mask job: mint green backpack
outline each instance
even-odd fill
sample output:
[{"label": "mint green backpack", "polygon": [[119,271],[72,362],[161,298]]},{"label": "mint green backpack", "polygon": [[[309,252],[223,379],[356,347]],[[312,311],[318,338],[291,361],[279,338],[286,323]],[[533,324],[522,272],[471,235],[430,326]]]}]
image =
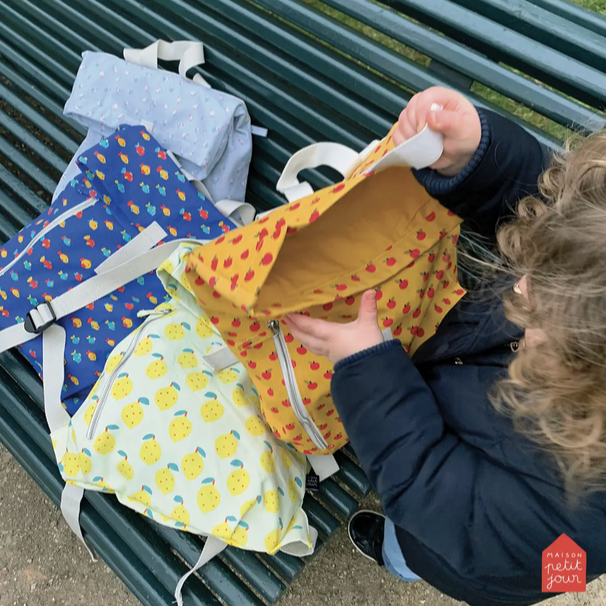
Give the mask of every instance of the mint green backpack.
[{"label": "mint green backpack", "polygon": [[313,552],[317,536],[302,508],[307,465],[304,456],[275,439],[258,412],[259,398],[242,364],[234,360],[227,368],[221,358],[229,350],[208,318],[196,303],[185,277],[185,257],[199,242],[182,243],[156,272],[172,298],[141,315],[148,316],[142,326],[117,345],[107,361],[102,375],[77,414],[50,433],[62,476],[67,483],[62,502],[63,514],[74,531],[80,533],[78,522],[79,506],[84,489],[113,493],[121,503],[161,524],[208,537],[198,563],[179,583],[176,592],[177,603],[182,604],[181,587],[187,577],[228,545],[272,554],[279,550],[302,557]]}]

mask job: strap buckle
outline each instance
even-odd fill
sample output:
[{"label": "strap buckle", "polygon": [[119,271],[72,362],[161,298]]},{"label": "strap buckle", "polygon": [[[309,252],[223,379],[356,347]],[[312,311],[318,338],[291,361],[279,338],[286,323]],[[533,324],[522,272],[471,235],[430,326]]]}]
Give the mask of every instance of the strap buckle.
[{"label": "strap buckle", "polygon": [[56,322],[57,318],[53,308],[49,302],[43,301],[27,313],[24,323],[24,328],[27,333],[39,335],[43,333],[48,328]]}]

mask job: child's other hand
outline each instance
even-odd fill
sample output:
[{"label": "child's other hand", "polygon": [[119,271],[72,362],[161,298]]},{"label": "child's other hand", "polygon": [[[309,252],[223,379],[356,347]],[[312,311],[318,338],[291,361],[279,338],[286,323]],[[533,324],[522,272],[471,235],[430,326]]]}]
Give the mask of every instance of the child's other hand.
[{"label": "child's other hand", "polygon": [[394,133],[394,143],[398,145],[420,132],[427,124],[429,128],[444,135],[444,150],[442,156],[431,168],[446,176],[454,176],[464,169],[475,153],[481,140],[481,124],[477,110],[464,96],[454,91],[441,87],[432,87],[414,96],[400,115],[398,125]]},{"label": "child's other hand", "polygon": [[364,293],[361,302],[358,317],[355,321],[346,324],[342,324],[315,319],[302,315],[290,314],[285,317],[285,322],[294,337],[304,345],[312,353],[326,357],[330,362],[334,364],[350,356],[382,343],[384,339],[378,323],[378,316],[375,291],[371,290]]}]

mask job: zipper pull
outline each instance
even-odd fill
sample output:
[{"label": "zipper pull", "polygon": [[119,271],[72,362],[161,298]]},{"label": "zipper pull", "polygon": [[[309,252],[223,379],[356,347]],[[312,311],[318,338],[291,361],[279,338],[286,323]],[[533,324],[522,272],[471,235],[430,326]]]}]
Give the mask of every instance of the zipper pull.
[{"label": "zipper pull", "polygon": [[274,336],[277,336],[281,332],[279,324],[280,323],[276,320],[271,320],[267,322],[267,324],[268,328],[273,332]]},{"label": "zipper pull", "polygon": [[168,308],[162,308],[160,309],[146,310],[142,310],[137,313],[137,318],[145,318],[154,315],[165,315],[175,310]]}]

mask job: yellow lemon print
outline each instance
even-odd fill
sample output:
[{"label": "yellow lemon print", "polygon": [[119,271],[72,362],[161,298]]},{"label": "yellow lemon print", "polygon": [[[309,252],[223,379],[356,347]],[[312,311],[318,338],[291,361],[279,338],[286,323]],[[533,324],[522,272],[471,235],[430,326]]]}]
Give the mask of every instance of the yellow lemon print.
[{"label": "yellow lemon print", "polygon": [[266,551],[270,554],[274,554],[278,550],[280,541],[280,534],[282,530],[282,523],[280,519],[280,524],[281,528],[272,531],[266,536],[265,541],[265,547]]},{"label": "yellow lemon print", "polygon": [[178,523],[177,528],[180,525],[184,527],[190,524],[190,515],[188,511],[185,507],[183,503],[183,497],[176,495],[173,500],[178,504],[172,511],[170,517]]},{"label": "yellow lemon print", "polygon": [[256,499],[250,500],[245,502],[242,506],[240,510],[240,515],[242,519],[255,505],[260,504],[263,500],[262,496],[258,495]]},{"label": "yellow lemon print", "polygon": [[204,459],[206,455],[203,449],[198,446],[194,452],[195,453],[188,454],[183,457],[181,462],[182,472],[188,481],[195,479],[201,474],[204,468]]},{"label": "yellow lemon print", "polygon": [[202,339],[210,338],[215,334],[213,329],[210,324],[208,318],[201,318],[197,323],[195,327],[195,331],[197,336]]},{"label": "yellow lemon print", "polygon": [[92,402],[86,409],[84,415],[84,420],[86,425],[90,426],[91,421],[95,412],[98,402],[98,396],[92,396]]},{"label": "yellow lemon print", "polygon": [[280,497],[285,495],[281,488],[278,488],[273,490],[267,491],[263,496],[263,503],[265,508],[268,513],[274,514],[280,511]]},{"label": "yellow lemon print", "polygon": [[238,384],[232,393],[232,399],[235,405],[239,408],[248,405],[249,403],[242,385]]},{"label": "yellow lemon print", "polygon": [[153,339],[159,339],[160,337],[154,334],[150,334],[139,342],[134,351],[134,355],[138,357],[142,357],[148,355],[152,351],[153,347]]},{"label": "yellow lemon print", "polygon": [[288,481],[288,488],[289,496],[292,502],[296,502],[299,498],[299,490],[302,489],[303,485],[302,481],[298,476]]},{"label": "yellow lemon print", "polygon": [[265,433],[265,425],[262,419],[258,416],[249,417],[245,423],[245,426],[249,434],[254,437],[260,436]]},{"label": "yellow lemon print", "polygon": [[209,423],[216,421],[222,417],[224,413],[224,408],[221,403],[216,400],[217,395],[211,392],[207,392],[204,397],[212,398],[216,398],[206,402],[201,408],[201,415],[205,422]]},{"label": "yellow lemon print", "polygon": [[199,491],[197,497],[197,503],[200,510],[205,514],[215,510],[219,506],[221,499],[220,493],[216,487],[214,478],[207,478],[203,480],[203,486]]},{"label": "yellow lemon print", "polygon": [[236,523],[237,519],[233,516],[227,516],[224,522],[215,526],[211,531],[212,535],[220,538],[227,539],[231,538],[233,532],[231,528],[230,523]]},{"label": "yellow lemon print", "polygon": [[91,453],[87,448],[83,448],[80,454],[80,468],[83,474],[86,475],[92,470]]},{"label": "yellow lemon print", "polygon": [[158,390],[155,395],[155,402],[160,410],[167,410],[176,404],[180,391],[180,387],[177,383],[173,382],[168,387]]},{"label": "yellow lemon print", "polygon": [[238,447],[238,442],[240,439],[240,435],[234,429],[227,434],[224,434],[218,437],[215,442],[215,450],[218,456],[222,459],[228,458],[234,456]]},{"label": "yellow lemon print", "polygon": [[80,457],[78,454],[66,452],[62,458],[60,462],[60,469],[66,476],[71,477],[75,477],[79,474],[80,470]]},{"label": "yellow lemon print", "polygon": [[236,546],[241,548],[245,548],[247,544],[248,538],[248,532],[249,526],[245,521],[240,521],[236,529],[231,537],[231,543]]},{"label": "yellow lemon print", "polygon": [[269,448],[269,451],[261,454],[260,460],[260,464],[263,469],[269,474],[275,473],[275,462],[273,454],[273,448],[269,442],[265,441],[265,445]]},{"label": "yellow lemon print", "polygon": [[226,369],[218,373],[217,377],[221,382],[225,384],[232,383],[237,381],[239,375],[239,371],[235,369]]},{"label": "yellow lemon print", "polygon": [[196,392],[206,388],[209,382],[209,377],[212,377],[212,373],[208,371],[203,371],[199,372],[193,372],[188,374],[186,378],[186,383],[189,388],[194,392]]},{"label": "yellow lemon print", "polygon": [[173,262],[169,259],[168,259],[160,266],[159,271],[163,271],[170,275],[174,273],[175,268]]},{"label": "yellow lemon print", "polygon": [[167,325],[164,332],[167,338],[172,341],[181,340],[185,337],[186,331],[190,331],[190,326],[186,323],[176,324],[172,323]]},{"label": "yellow lemon print", "polygon": [[162,451],[160,445],[156,442],[154,434],[147,434],[143,439],[144,441],[140,449],[140,458],[148,466],[158,462],[162,455]]},{"label": "yellow lemon print", "polygon": [[146,369],[146,373],[147,377],[151,380],[157,379],[163,377],[168,372],[168,368],[164,361],[164,357],[160,354],[154,352],[151,356],[157,359],[148,365]]},{"label": "yellow lemon print", "polygon": [[112,452],[116,445],[116,441],[113,435],[109,433],[109,430],[117,430],[120,428],[116,425],[108,425],[105,429],[105,431],[98,436],[95,441],[93,447],[95,451],[102,455],[106,455]]},{"label": "yellow lemon print", "polygon": [[192,369],[198,366],[199,363],[192,349],[184,349],[182,353],[177,357],[177,362],[180,367],[184,369]]},{"label": "yellow lemon print", "polygon": [[192,423],[187,418],[187,412],[183,410],[175,413],[175,419],[169,424],[169,436],[174,443],[181,441],[188,437],[192,431]]},{"label": "yellow lemon print", "polygon": [[172,471],[178,472],[179,470],[177,465],[173,463],[169,463],[166,468],[163,468],[157,471],[155,475],[155,481],[156,485],[164,495],[166,495],[173,491],[175,487],[175,479]]},{"label": "yellow lemon print", "polygon": [[141,503],[147,507],[151,507],[151,501],[152,491],[148,486],[143,485],[140,491],[137,492],[130,496],[129,499],[130,501],[137,502]]},{"label": "yellow lemon print", "polygon": [[144,413],[143,409],[141,405],[148,406],[150,401],[146,398],[139,398],[138,401],[127,405],[121,410],[121,418],[129,430],[139,425],[143,419]]},{"label": "yellow lemon print", "polygon": [[261,406],[260,405],[260,401],[258,392],[253,388],[251,392],[250,399],[253,404],[257,407]]},{"label": "yellow lemon print", "polygon": [[118,471],[124,478],[128,480],[132,480],[134,476],[134,471],[131,465],[127,462],[128,455],[124,451],[120,450],[116,453],[125,459],[120,461],[117,466]]},{"label": "yellow lemon print", "polygon": [[245,492],[249,485],[250,481],[250,476],[243,468],[243,464],[240,460],[236,459],[231,462],[231,466],[238,468],[229,475],[227,479],[227,487],[232,496],[238,496],[244,492]]},{"label": "yellow lemon print", "polygon": [[288,469],[292,466],[292,458],[288,451],[285,448],[281,448],[280,451],[281,459],[284,466]]},{"label": "yellow lemon print", "polygon": [[110,485],[109,485],[105,482],[103,477],[99,476],[97,476],[93,478],[92,482],[97,485],[103,488],[103,492],[114,492]]},{"label": "yellow lemon print", "polygon": [[114,383],[112,387],[111,392],[112,397],[116,400],[120,400],[128,396],[132,392],[133,388],[133,384],[129,377],[128,373],[122,373],[118,375],[118,380]]},{"label": "yellow lemon print", "polygon": [[124,354],[121,353],[116,355],[112,356],[107,360],[105,368],[106,373],[109,374],[113,372],[121,361]]}]

